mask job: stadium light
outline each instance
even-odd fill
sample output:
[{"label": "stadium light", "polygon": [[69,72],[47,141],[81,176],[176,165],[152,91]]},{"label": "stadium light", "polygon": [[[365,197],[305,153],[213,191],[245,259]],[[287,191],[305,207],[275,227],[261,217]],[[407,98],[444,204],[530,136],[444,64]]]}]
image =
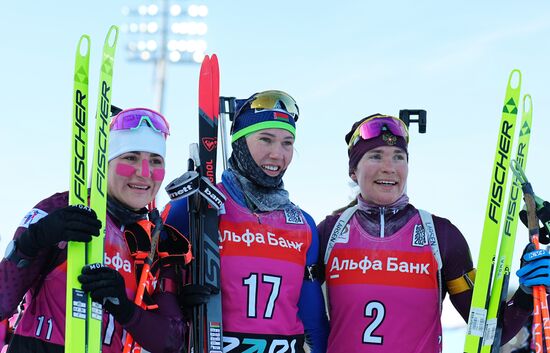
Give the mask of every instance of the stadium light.
[{"label": "stadium light", "polygon": [[120,27],[122,31],[127,33],[129,40],[126,47],[128,61],[145,62],[151,62],[155,64],[154,80],[156,96],[155,101],[156,109],[162,113],[164,102],[164,93],[166,69],[166,64],[197,64],[202,62],[208,44],[203,38],[209,29],[204,21],[208,14],[208,9],[206,5],[190,4],[185,6],[180,3],[186,1],[168,0],[159,0],[152,4],[141,4],[134,8],[124,7],[121,12],[129,21]]}]

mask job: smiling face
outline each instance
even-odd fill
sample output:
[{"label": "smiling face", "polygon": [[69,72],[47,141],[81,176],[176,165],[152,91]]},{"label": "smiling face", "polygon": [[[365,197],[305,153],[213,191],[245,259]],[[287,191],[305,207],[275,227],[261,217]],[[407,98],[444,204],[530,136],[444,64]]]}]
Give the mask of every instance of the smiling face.
[{"label": "smiling face", "polygon": [[403,194],[407,179],[408,173],[408,165],[407,156],[404,150],[398,147],[385,146],[381,146],[368,151],[363,155],[351,177],[359,185],[363,199],[369,202],[382,206],[391,204],[398,200]]},{"label": "smiling face", "polygon": [[127,152],[115,158],[109,162],[108,175],[108,193],[131,210],[138,210],[144,207],[153,200],[159,189],[164,178],[165,171],[164,160],[161,156],[147,152]]},{"label": "smiling face", "polygon": [[288,130],[273,128],[271,129],[266,129],[255,132],[246,137],[247,146],[255,162],[268,176],[275,177],[285,171],[292,160],[293,154],[294,137]]}]

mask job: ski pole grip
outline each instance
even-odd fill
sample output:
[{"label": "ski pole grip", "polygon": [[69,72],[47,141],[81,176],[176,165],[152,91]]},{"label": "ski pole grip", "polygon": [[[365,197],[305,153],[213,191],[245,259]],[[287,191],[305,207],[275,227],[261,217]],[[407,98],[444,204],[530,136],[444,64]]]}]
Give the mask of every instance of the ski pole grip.
[{"label": "ski pole grip", "polygon": [[199,147],[197,143],[191,143],[189,147],[190,159],[192,159],[194,163],[195,168],[199,168],[201,164],[199,153]]},{"label": "ski pole grip", "polygon": [[[522,184],[522,190],[524,194],[524,196],[531,195],[532,198],[534,195],[533,189],[531,184],[528,182]],[[535,203],[533,198],[532,202],[533,212],[536,208]],[[527,200],[525,200],[526,202],[527,204]]]},{"label": "ski pole grip", "polygon": [[221,96],[219,97],[220,107],[220,112],[228,115],[230,121],[234,121],[234,115],[236,111],[235,105],[236,101],[235,97],[229,97]]}]

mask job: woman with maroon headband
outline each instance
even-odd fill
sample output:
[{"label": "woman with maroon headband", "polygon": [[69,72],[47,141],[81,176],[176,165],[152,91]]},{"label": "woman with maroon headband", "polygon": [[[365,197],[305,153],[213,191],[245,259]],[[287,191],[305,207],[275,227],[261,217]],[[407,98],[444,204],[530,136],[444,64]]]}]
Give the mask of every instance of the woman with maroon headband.
[{"label": "woman with maroon headband", "polygon": [[[460,231],[448,220],[415,208],[406,194],[409,156],[407,147],[409,138],[407,127],[400,119],[387,115],[375,114],[356,122],[345,138],[349,159],[349,175],[361,190],[354,204],[337,211],[318,225],[324,269],[331,323],[328,352],[370,352],[434,353],[442,351],[441,305],[446,294],[466,322],[468,318],[475,272],[467,243]],[[521,286],[505,308],[502,343],[508,341],[521,327],[533,309],[530,286],[548,283],[549,261],[546,254],[529,260],[518,274]]]},{"label": "woman with maroon headband", "polygon": [[[89,292],[93,300],[104,304],[103,321],[103,352],[122,352],[123,336],[126,331],[145,349],[151,352],[179,352],[181,348],[184,323],[175,294],[177,276],[174,267],[162,267],[158,285],[150,298],[159,307],[155,310],[145,310],[133,303],[139,274],[134,262],[137,250],[148,251],[147,247],[140,249],[135,238],[131,238],[127,230],[136,229],[136,224],[147,220],[148,212],[146,206],[154,200],[164,178],[165,166],[166,139],[169,133],[169,125],[162,115],[149,109],[137,108],[122,111],[115,116],[110,127],[107,212],[105,244],[105,266],[85,266],[79,278],[83,290]],[[0,320],[13,314],[26,292],[26,307],[9,346],[8,352],[64,352],[66,269],[66,241],[87,242],[99,234],[101,224],[94,211],[87,207],[68,206],[68,192],[55,194],[38,203],[23,220],[16,232],[6,255],[0,264]],[[137,237],[139,232],[134,231],[130,234]]]}]

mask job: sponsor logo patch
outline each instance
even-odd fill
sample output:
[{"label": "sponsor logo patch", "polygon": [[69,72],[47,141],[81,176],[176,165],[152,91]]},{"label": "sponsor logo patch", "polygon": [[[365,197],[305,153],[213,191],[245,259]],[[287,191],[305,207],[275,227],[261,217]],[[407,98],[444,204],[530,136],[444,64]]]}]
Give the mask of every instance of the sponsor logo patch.
[{"label": "sponsor logo patch", "polygon": [[304,224],[304,220],[303,219],[302,214],[298,209],[291,207],[289,207],[284,209],[285,216],[287,225],[288,224]]},{"label": "sponsor logo patch", "polygon": [[422,247],[428,245],[428,244],[425,233],[424,227],[421,225],[417,224],[414,228],[412,239],[412,246],[418,247]]},{"label": "sponsor logo patch", "polygon": [[345,228],[340,232],[339,233],[336,239],[336,243],[340,243],[347,244],[349,241],[350,226],[348,222],[345,226]]},{"label": "sponsor logo patch", "polygon": [[33,208],[22,220],[19,226],[22,227],[27,228],[32,224],[36,223],[37,222],[49,214],[44,211],[39,209]]}]

